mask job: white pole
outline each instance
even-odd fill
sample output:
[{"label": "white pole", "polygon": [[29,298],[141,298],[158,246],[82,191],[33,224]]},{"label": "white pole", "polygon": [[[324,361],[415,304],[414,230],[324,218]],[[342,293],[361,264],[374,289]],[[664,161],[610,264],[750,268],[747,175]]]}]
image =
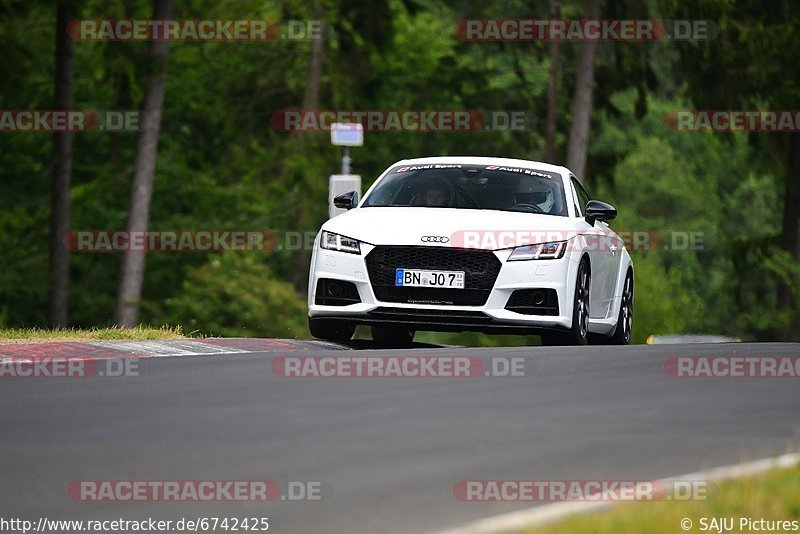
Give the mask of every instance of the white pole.
[{"label": "white pole", "polygon": [[351,160],[349,154],[349,148],[347,145],[344,149],[344,154],[342,160],[342,175],[350,175],[350,164]]}]

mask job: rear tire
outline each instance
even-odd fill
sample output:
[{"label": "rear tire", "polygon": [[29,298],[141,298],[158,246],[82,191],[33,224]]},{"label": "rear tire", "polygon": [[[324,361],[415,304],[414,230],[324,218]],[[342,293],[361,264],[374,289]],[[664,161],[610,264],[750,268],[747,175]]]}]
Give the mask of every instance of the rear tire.
[{"label": "rear tire", "polygon": [[557,333],[541,334],[541,340],[543,345],[551,346],[568,345],[586,345],[588,336],[589,300],[591,281],[591,274],[588,259],[582,259],[578,269],[573,304],[572,325],[569,331],[561,333]]},{"label": "rear tire", "polygon": [[373,341],[378,345],[382,347],[397,348],[401,348],[410,347],[413,342],[415,331],[407,328],[391,326],[372,326],[371,328]]},{"label": "rear tire", "polygon": [[333,342],[346,342],[351,340],[355,330],[355,325],[344,321],[321,318],[309,318],[309,329],[313,337]]}]

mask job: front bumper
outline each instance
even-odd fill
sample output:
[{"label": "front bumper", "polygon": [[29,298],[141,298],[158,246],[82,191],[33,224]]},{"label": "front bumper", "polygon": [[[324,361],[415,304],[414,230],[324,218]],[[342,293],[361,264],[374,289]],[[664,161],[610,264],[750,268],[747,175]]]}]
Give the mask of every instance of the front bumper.
[{"label": "front bumper", "polygon": [[[510,254],[509,250],[493,252],[501,264],[500,270],[484,304],[477,306],[388,302],[378,300],[371,284],[366,258],[374,247],[363,242],[361,255],[321,249],[317,245],[312,256],[309,280],[308,299],[309,317],[337,319],[357,324],[372,325],[401,324],[417,330],[440,331],[478,331],[490,333],[513,333],[530,334],[545,331],[570,329],[572,314],[572,299],[566,296],[572,294],[577,266],[568,254],[559,260],[506,261]],[[522,289],[554,290],[557,297],[557,315],[535,315],[507,310],[506,306],[513,292]],[[319,279],[330,279],[353,283],[357,290],[360,303],[332,306],[320,304],[316,294]]]}]

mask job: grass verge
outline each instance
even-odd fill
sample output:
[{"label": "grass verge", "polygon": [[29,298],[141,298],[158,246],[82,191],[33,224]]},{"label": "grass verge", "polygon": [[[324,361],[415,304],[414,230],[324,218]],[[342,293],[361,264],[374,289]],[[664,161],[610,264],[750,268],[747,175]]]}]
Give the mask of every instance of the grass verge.
[{"label": "grass verge", "polygon": [[94,340],[153,340],[176,339],[187,337],[183,332],[180,326],[175,327],[163,326],[158,328],[142,326],[138,326],[134,328],[126,329],[116,327],[83,329],[72,329],[14,328],[0,329],[0,343],[44,342]]},{"label": "grass verge", "polygon": [[[732,519],[733,527],[729,532],[750,532],[752,527],[747,525],[740,525],[740,518],[771,521],[800,521],[800,465],[790,468],[773,470],[757,476],[714,483],[709,484],[707,500],[678,501],[634,502],[620,504],[599,513],[572,517],[562,521],[523,531],[519,534],[554,533],[558,534],[575,533],[632,533],[673,534],[677,532],[719,532],[711,523],[712,518],[718,518],[718,525],[722,525],[721,518]],[[691,525],[688,529],[682,528],[682,522],[689,518]],[[701,521],[704,517],[706,521],[706,529]],[[762,526],[761,531],[770,531]]]}]

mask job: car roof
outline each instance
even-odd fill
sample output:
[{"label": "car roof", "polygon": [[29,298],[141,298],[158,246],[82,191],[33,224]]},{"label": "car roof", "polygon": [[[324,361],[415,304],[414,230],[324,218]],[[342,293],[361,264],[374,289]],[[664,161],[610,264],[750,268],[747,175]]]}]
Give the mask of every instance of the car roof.
[{"label": "car roof", "polygon": [[494,165],[508,167],[528,167],[567,175],[571,172],[565,167],[531,160],[478,156],[439,156],[437,157],[428,157],[408,159],[401,160],[390,166],[392,167],[399,165],[417,165],[438,163],[443,164],[459,164]]}]

